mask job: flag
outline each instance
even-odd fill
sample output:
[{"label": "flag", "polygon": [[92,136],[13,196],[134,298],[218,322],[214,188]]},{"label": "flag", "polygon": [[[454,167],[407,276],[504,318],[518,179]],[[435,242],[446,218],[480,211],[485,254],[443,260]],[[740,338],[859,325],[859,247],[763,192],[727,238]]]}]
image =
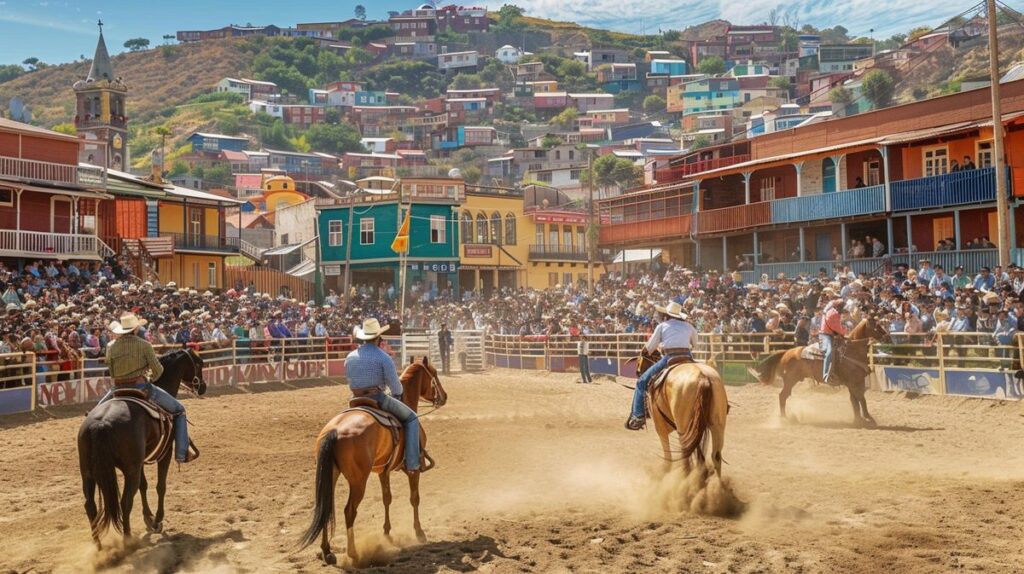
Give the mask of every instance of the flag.
[{"label": "flag", "polygon": [[397,253],[404,253],[408,252],[409,244],[409,233],[410,223],[411,207],[406,213],[405,217],[396,236],[391,245],[392,250]]}]

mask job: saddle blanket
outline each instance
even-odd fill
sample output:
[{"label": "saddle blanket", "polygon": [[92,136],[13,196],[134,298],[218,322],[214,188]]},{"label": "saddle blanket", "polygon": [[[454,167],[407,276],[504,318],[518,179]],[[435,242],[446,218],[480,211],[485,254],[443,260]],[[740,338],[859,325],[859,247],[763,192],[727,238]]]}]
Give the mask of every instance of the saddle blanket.
[{"label": "saddle blanket", "polygon": [[821,348],[819,343],[816,342],[803,348],[800,355],[802,359],[811,360],[822,360],[824,356],[824,352]]},{"label": "saddle blanket", "polygon": [[402,425],[400,421],[391,414],[377,408],[365,405],[354,405],[349,408],[344,410],[343,412],[359,411],[364,412],[370,415],[381,425],[390,428],[396,428],[401,429]]}]

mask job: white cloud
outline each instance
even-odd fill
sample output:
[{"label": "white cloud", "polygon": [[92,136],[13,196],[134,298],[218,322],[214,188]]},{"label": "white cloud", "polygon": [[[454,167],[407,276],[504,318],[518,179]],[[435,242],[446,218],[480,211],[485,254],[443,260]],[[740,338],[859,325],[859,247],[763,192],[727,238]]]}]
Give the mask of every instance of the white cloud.
[{"label": "white cloud", "polygon": [[54,29],[76,34],[89,35],[94,34],[94,31],[79,26],[75,23],[65,22],[49,19],[39,18],[22,14],[18,14],[9,12],[0,13],[0,22],[6,22],[35,27]]}]

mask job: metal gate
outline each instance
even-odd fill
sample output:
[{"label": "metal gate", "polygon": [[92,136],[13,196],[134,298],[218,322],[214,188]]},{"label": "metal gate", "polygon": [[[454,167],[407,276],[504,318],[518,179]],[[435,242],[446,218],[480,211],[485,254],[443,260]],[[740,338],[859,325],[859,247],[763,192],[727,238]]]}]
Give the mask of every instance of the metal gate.
[{"label": "metal gate", "polygon": [[[454,343],[451,356],[451,370],[468,372],[484,370],[483,332],[478,330],[458,330],[452,332]],[[401,360],[403,364],[409,363],[410,357],[428,356],[439,370],[442,365],[438,340],[438,331],[420,331],[404,332],[402,336],[402,349]]]}]

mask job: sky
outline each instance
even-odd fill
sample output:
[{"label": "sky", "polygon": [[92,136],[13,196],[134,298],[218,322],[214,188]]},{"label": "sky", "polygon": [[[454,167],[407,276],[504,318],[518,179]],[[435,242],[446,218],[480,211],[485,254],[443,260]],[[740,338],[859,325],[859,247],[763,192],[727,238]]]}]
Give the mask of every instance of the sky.
[{"label": "sky", "polygon": [[[122,51],[124,40],[143,36],[157,46],[163,35],[186,29],[209,29],[231,24],[272,24],[289,27],[298,22],[342,20],[352,17],[355,5],[362,2],[370,19],[385,19],[389,10],[401,11],[418,5],[417,0],[291,0],[283,1],[249,0],[0,0],[0,64],[19,63],[32,56],[49,63],[64,63],[84,56],[92,58],[97,31],[96,20],[102,18],[108,47],[113,54]],[[465,0],[462,5],[485,5],[495,10],[508,1],[526,9],[526,14],[633,33],[682,28],[716,18],[742,24],[764,23],[773,7],[789,13],[798,25],[811,24],[821,28],[841,24],[855,36],[888,37],[921,25],[936,25],[974,4],[977,0],[955,0],[951,2],[930,2],[918,0],[811,0],[781,3],[777,0],[586,0],[574,2],[563,0]],[[1006,2],[1019,10],[1024,0]]]}]

